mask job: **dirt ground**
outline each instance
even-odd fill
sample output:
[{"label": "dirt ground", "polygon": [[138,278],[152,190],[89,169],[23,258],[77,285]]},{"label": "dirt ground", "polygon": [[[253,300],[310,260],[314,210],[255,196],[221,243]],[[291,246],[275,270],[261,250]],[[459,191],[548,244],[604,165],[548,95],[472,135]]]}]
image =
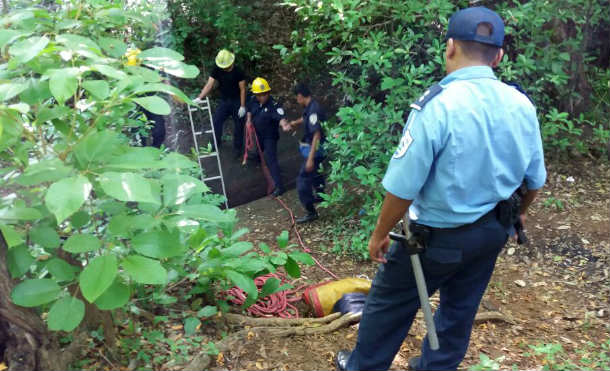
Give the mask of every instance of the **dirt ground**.
[{"label": "dirt ground", "polygon": [[[493,359],[504,356],[501,368],[540,369],[544,362],[539,358],[527,356],[528,346],[540,343],[559,343],[570,357],[577,357],[577,351],[589,341],[602,342],[609,338],[608,309],[610,286],[608,274],[608,262],[610,254],[609,231],[610,181],[608,164],[586,163],[575,168],[555,163],[548,166],[549,176],[547,184],[532,208],[526,226],[530,242],[528,246],[521,246],[511,243],[503,250],[479,311],[492,310],[499,311],[512,321],[492,321],[477,323],[473,331],[470,347],[462,367],[467,368],[478,363],[480,354],[484,354]],[[221,365],[217,365],[212,369],[269,370],[311,370],[334,369],[333,358],[337,350],[353,348],[357,337],[357,324],[325,335],[247,339],[226,354]],[[313,250],[312,254],[323,265],[341,278],[364,275],[373,278],[377,265],[369,261],[361,261],[327,252],[333,242],[321,234],[322,228],[332,221],[325,218],[321,209],[321,219],[299,229],[306,245]],[[289,214],[276,200],[265,198],[237,208],[241,225],[249,228],[248,240],[273,244],[277,235],[283,230],[291,230]],[[393,363],[392,369],[406,369],[408,359],[419,354],[420,340],[426,334],[422,319],[416,321]],[[317,283],[332,278],[316,266],[304,267],[302,276],[294,286]],[[296,194],[293,190],[282,196],[282,200],[297,214],[302,213]],[[297,243],[293,229],[290,242]]]}]

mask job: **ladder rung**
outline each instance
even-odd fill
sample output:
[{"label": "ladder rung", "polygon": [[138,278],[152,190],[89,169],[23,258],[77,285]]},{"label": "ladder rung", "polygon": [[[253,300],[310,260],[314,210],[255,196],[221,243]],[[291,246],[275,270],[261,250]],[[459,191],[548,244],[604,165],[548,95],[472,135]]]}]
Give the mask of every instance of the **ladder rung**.
[{"label": "ladder rung", "polygon": [[221,179],[221,177],[219,174],[218,176],[210,177],[203,179],[204,183],[206,181],[218,179]]},{"label": "ladder rung", "polygon": [[217,156],[217,152],[213,152],[208,154],[202,155],[199,156],[200,159],[205,158],[213,157]]},{"label": "ladder rung", "polygon": [[210,107],[206,105],[207,106],[202,106],[192,107],[188,109],[192,112],[194,112],[198,110],[210,110]]},{"label": "ladder rung", "polygon": [[201,135],[205,133],[206,134],[210,134],[214,132],[210,129],[210,130],[203,131],[199,131],[195,132],[195,135]]}]

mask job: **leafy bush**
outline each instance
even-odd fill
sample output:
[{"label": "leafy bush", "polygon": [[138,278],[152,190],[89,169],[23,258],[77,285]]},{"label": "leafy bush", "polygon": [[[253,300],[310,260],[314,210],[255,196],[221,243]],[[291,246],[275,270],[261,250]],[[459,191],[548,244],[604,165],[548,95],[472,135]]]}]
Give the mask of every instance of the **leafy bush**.
[{"label": "leafy bush", "polygon": [[[195,78],[199,72],[196,67],[184,63],[182,55],[170,49],[155,47],[139,51],[139,33],[153,32],[153,14],[162,14],[143,3],[134,9],[121,1],[64,3],[52,10],[33,8],[16,10],[0,19],[0,47],[5,64],[0,66],[0,157],[1,169],[0,229],[9,249],[6,264],[18,283],[10,297],[16,305],[39,308],[51,330],[73,331],[85,317],[85,300],[103,311],[126,307],[134,294],[161,304],[171,304],[177,300],[165,292],[186,280],[196,283],[190,295],[206,293],[213,305],[223,300],[215,295],[215,290],[237,285],[249,293],[247,306],[259,295],[251,277],[284,266],[289,274],[299,275],[298,262],[312,263],[307,254],[287,251],[273,253],[262,245],[263,255],[254,252],[252,243],[237,240],[248,230],[235,231],[236,218],[234,210],[223,211],[217,206],[221,201],[198,177],[198,165],[182,155],[153,148],[130,146],[130,130],[146,125],[135,112],[139,106],[159,115],[170,114],[170,105],[158,94],[167,94],[182,102],[191,102],[179,89],[163,82],[162,73],[182,78]],[[278,240],[280,247],[287,248],[288,234],[284,232]],[[271,282],[265,294],[283,289]]]},{"label": "leafy bush", "polygon": [[[337,111],[337,121],[327,125],[330,152],[329,179],[335,186],[326,204],[342,204],[343,224],[355,227],[338,235],[339,246],[367,257],[366,243],[374,225],[380,201],[384,193],[380,183],[390,157],[399,139],[410,103],[444,75],[444,34],[449,17],[456,9],[469,6],[469,1],[415,0],[392,2],[345,0],[320,1],[292,0],[281,4],[293,9],[301,21],[300,26],[292,35],[292,45],[275,45],[286,63],[296,63],[305,68],[321,59],[326,61],[334,86],[349,103]],[[608,100],[606,91],[597,88],[592,92],[587,86],[608,73],[602,68],[597,68],[589,62],[599,56],[599,49],[591,47],[587,40],[602,28],[604,4],[588,0],[564,0],[559,2],[522,2],[506,1],[484,4],[496,9],[505,20],[507,35],[505,42],[506,55],[497,73],[502,80],[519,82],[536,103],[548,153],[571,148],[584,152],[593,144],[601,152],[606,151],[600,144],[608,135],[607,106],[599,103],[595,116],[582,112],[589,102]],[[584,139],[585,128],[596,130],[593,139]],[[345,223],[354,220],[358,223]]]}]

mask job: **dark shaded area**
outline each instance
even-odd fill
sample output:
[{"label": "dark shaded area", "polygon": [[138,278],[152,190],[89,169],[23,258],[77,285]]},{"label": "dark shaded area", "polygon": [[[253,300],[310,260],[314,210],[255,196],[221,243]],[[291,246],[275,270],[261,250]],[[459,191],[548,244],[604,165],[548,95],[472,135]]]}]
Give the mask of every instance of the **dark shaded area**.
[{"label": "dark shaded area", "polygon": [[[232,143],[233,133],[232,134],[233,124],[230,119],[225,122],[222,143],[220,147],[220,156],[228,201],[230,208],[267,196],[267,184],[257,155],[250,154],[246,164],[242,166],[242,157],[236,159],[233,155]],[[184,105],[174,105],[172,114],[166,119],[167,133],[165,143],[167,147],[193,158],[192,154],[193,140],[188,114]],[[278,158],[284,185],[286,189],[293,189],[296,184],[296,179],[302,162],[302,158],[298,150],[298,142],[302,135],[299,129],[295,135],[281,132],[278,144]],[[201,160],[202,167],[207,177],[219,175],[215,156]],[[209,120],[207,112],[198,111],[193,113],[193,118],[197,130],[202,127],[209,128]],[[214,147],[211,135],[201,135],[198,140],[199,148]],[[214,193],[222,194],[221,184],[219,180],[213,180],[206,183]],[[287,111],[290,119],[298,117],[300,113]],[[212,112],[215,108],[215,104],[212,104]]]}]

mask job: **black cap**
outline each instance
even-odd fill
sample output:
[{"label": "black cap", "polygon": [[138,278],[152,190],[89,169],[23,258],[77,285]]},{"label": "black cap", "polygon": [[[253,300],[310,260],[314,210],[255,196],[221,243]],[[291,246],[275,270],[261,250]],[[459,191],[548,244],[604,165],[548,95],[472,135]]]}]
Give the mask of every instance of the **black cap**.
[{"label": "black cap", "polygon": [[[504,36],[504,23],[498,14],[491,10],[485,7],[472,7],[460,10],[453,14],[449,21],[448,30],[445,40],[452,38],[456,40],[473,41],[496,46],[502,48]],[[489,36],[481,35],[477,35],[477,27],[482,23],[488,23],[491,27],[491,33]]]}]

